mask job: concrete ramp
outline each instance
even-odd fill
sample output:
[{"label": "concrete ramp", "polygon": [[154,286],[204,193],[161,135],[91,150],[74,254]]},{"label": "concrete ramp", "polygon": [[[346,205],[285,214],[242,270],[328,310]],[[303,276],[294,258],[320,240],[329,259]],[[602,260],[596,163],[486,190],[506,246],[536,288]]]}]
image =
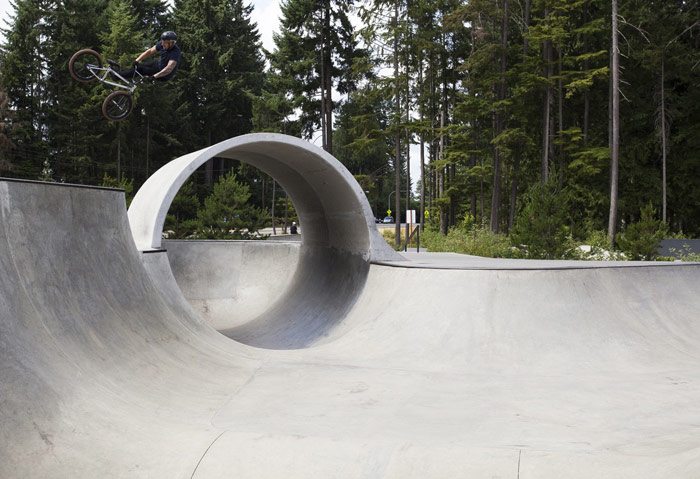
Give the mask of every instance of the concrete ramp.
[{"label": "concrete ramp", "polygon": [[[131,235],[122,191],[0,180],[0,478],[700,478],[700,265],[671,264],[591,268],[589,264],[515,263],[454,258],[423,260],[420,268],[406,268],[410,261],[367,264],[363,280],[341,313],[297,349],[252,347],[218,333],[199,315],[199,306],[236,297],[206,297],[206,288],[190,305],[180,291],[195,292],[202,282],[174,267],[170,278],[166,252],[140,253]],[[295,272],[270,304],[295,296],[300,306],[324,293],[329,301],[314,304],[313,314],[343,291],[294,289]],[[221,263],[213,278],[227,278],[226,269],[237,262]],[[258,302],[268,292],[248,292],[239,298]],[[271,333],[269,338],[295,342],[283,336],[299,327]],[[334,263],[340,279],[354,264]],[[253,287],[241,276],[235,286],[243,290]],[[246,248],[243,243],[219,244],[220,248]],[[232,327],[245,333],[246,320]],[[265,331],[264,319],[253,330]]]}]

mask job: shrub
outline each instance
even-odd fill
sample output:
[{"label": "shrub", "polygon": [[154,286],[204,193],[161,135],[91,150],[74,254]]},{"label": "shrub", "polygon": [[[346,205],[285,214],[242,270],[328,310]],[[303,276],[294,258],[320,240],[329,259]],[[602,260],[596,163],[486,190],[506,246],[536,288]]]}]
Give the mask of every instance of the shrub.
[{"label": "shrub", "polygon": [[638,260],[653,260],[657,258],[660,241],[664,238],[667,232],[667,227],[662,221],[655,219],[656,212],[651,203],[642,208],[640,220],[638,222],[630,224],[623,232],[618,235],[617,241],[618,245],[631,259]]},{"label": "shrub", "polygon": [[551,180],[545,184],[539,183],[532,186],[525,195],[524,204],[517,217],[511,237],[513,244],[522,249],[528,258],[556,259],[564,256],[570,245],[568,241],[569,231],[567,224],[567,193],[559,188],[555,180]]},{"label": "shrub", "polygon": [[479,225],[475,224],[473,217],[467,214],[462,222],[449,230],[447,235],[443,235],[435,228],[429,228],[425,229],[421,238],[421,242],[430,252],[452,252],[487,257],[519,257],[518,249],[512,247],[506,235],[492,232],[488,226],[483,224]]},{"label": "shrub", "polygon": [[[395,244],[395,232],[394,228],[386,228],[380,229],[381,234],[383,238],[390,246],[396,250],[403,250],[403,246],[406,240],[406,234],[405,227],[402,227],[400,231],[400,238],[401,246],[397,247]],[[412,237],[408,246],[416,248],[417,244],[417,233]],[[419,232],[421,233],[420,242],[421,248],[424,248],[423,232]],[[414,229],[418,226],[414,225]]]},{"label": "shrub", "polygon": [[626,255],[622,252],[614,250],[610,250],[608,237],[606,231],[596,230],[592,230],[581,245],[570,237],[568,240],[570,245],[563,258],[590,261],[622,261],[628,259]]},{"label": "shrub", "polygon": [[214,186],[212,194],[205,198],[203,207],[198,210],[197,217],[200,227],[197,233],[198,237],[208,239],[254,239],[258,237],[257,231],[264,226],[269,219],[265,211],[246,203],[250,197],[249,187],[238,182],[235,173],[229,173],[221,178]]}]

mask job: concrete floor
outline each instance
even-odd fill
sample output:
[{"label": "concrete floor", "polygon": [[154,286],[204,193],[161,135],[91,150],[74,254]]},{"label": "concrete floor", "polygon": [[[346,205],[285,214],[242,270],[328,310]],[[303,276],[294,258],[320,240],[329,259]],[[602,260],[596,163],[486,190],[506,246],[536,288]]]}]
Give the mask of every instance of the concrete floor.
[{"label": "concrete floor", "polygon": [[0,181],[0,478],[532,478],[699,478],[700,470],[700,264],[614,265],[499,261],[449,255],[407,255],[408,261],[385,261],[364,266],[332,254],[302,258],[304,245],[279,242],[163,243],[168,252],[140,253],[134,245],[121,191],[9,181]]}]

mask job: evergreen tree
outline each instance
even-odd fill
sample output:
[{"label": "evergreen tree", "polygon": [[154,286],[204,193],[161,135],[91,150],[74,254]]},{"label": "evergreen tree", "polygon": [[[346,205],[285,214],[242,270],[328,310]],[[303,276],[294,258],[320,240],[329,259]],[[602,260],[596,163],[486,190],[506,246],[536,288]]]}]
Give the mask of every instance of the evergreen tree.
[{"label": "evergreen tree", "polygon": [[179,0],[175,2],[174,23],[184,56],[178,79],[180,101],[183,106],[177,113],[181,124],[190,126],[187,141],[188,147],[199,148],[250,131],[252,115],[251,95],[259,95],[262,86],[264,62],[260,50],[260,37],[256,27],[250,20],[251,6],[245,6],[241,0],[219,0],[215,1],[191,0]]},{"label": "evergreen tree", "polygon": [[43,127],[45,123],[46,107],[45,103],[46,89],[45,69],[47,60],[46,46],[43,40],[47,32],[46,18],[49,6],[45,0],[18,0],[12,4],[14,11],[10,17],[10,29],[4,30],[5,42],[0,49],[0,74],[13,114],[10,141],[15,145],[10,161],[14,166],[13,171],[18,177],[35,178],[40,174],[43,161],[48,154]]},{"label": "evergreen tree", "polygon": [[261,209],[248,204],[251,195],[249,187],[237,181],[236,173],[231,172],[221,177],[214,187],[211,195],[205,198],[203,207],[198,210],[197,217],[199,222],[200,234],[207,238],[225,238],[250,239],[256,236],[259,229],[263,227],[268,220],[267,214]]},{"label": "evergreen tree", "polygon": [[353,90],[356,80],[352,73],[353,64],[364,53],[357,49],[353,36],[353,29],[348,16],[352,1],[317,0],[288,0],[282,4],[281,32],[274,35],[276,50],[269,55],[272,76],[278,78],[275,82],[279,87],[285,88],[284,94],[289,94],[292,106],[299,111],[302,134],[309,139],[316,130],[321,130],[323,148],[333,153],[333,112],[335,108],[332,96],[333,88],[342,94]]},{"label": "evergreen tree", "polygon": [[101,113],[101,104],[106,94],[104,87],[96,82],[89,84],[76,83],[70,76],[68,70],[69,59],[77,51],[84,48],[95,48],[100,51],[100,35],[107,27],[106,0],[67,0],[56,5],[47,18],[48,33],[45,46],[47,52],[46,107],[45,128],[51,150],[51,158],[56,176],[66,181],[78,183],[99,184],[109,158],[100,152],[106,151],[102,145],[103,135],[108,129]]},{"label": "evergreen tree", "polygon": [[13,166],[11,160],[11,153],[13,145],[10,139],[11,134],[10,131],[11,113],[9,109],[9,100],[7,95],[2,88],[2,83],[0,80],[0,175],[6,176],[11,173]]}]

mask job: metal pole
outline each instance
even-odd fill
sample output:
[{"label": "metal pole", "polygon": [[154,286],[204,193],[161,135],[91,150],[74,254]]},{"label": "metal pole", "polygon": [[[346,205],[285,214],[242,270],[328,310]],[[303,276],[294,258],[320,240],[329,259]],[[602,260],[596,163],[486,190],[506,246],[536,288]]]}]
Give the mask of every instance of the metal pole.
[{"label": "metal pole", "polygon": [[272,202],[271,211],[272,221],[272,225],[273,235],[276,235],[275,216],[275,212],[276,190],[276,182],[273,178],[273,183]]}]

